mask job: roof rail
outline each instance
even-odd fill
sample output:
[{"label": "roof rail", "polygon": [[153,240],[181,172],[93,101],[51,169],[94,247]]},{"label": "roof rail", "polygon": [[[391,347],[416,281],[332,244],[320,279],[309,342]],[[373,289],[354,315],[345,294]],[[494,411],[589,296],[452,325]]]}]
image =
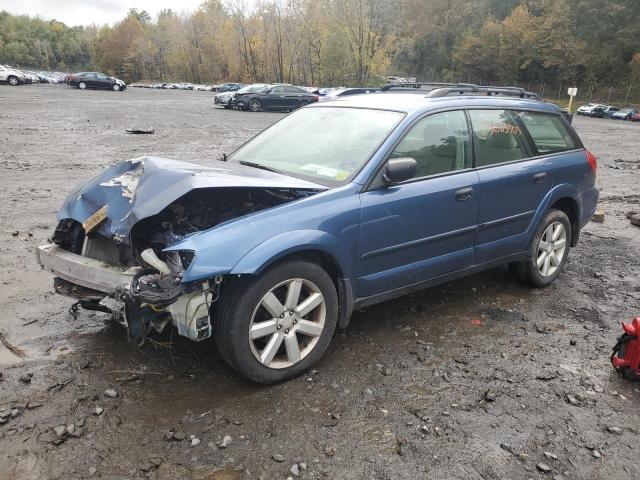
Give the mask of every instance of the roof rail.
[{"label": "roof rail", "polygon": [[419,89],[423,86],[430,86],[435,88],[444,87],[454,87],[467,84],[448,83],[432,82],[414,82],[410,83],[406,83],[388,84],[381,87],[380,88],[381,91],[386,91],[397,88],[414,89]]},{"label": "roof rail", "polygon": [[512,96],[529,99],[540,100],[542,99],[537,93],[531,92],[519,87],[503,87],[481,86],[470,84],[459,84],[455,86],[448,86],[431,90],[426,96],[430,98],[443,97],[450,95],[448,94],[456,93],[462,95],[466,93],[483,93],[489,96],[499,95]]}]

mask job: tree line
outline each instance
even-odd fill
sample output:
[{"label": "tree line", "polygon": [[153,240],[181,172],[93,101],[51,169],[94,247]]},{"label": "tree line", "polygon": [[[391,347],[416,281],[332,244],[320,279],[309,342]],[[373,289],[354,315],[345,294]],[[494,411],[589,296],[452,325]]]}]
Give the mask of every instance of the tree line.
[{"label": "tree line", "polygon": [[415,77],[423,80],[468,81],[497,84],[568,84],[631,85],[640,82],[640,2],[636,0],[258,0],[207,0],[194,12],[182,15],[165,9],[154,19],[147,12],[131,9],[126,17],[112,25],[68,26],[61,22],[0,12],[0,63],[32,68],[66,70],[95,69],[130,81],[181,81],[208,83],[224,81],[261,82],[283,82],[318,86],[379,84],[387,74]]}]

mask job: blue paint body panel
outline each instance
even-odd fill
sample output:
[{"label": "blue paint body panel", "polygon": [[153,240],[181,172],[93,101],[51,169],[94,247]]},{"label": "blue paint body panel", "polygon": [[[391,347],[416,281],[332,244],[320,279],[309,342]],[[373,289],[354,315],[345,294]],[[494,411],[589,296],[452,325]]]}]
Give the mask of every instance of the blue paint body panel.
[{"label": "blue paint body panel", "polygon": [[[239,165],[221,163],[215,167],[202,167],[185,163],[151,158],[115,165],[72,193],[57,214],[60,219],[70,218],[83,222],[103,205],[108,204],[108,220],[99,226],[99,233],[126,242],[132,227],[141,220],[156,214],[173,201],[195,188],[237,187],[307,189],[315,194],[217,225],[208,230],[191,234],[166,250],[193,250],[194,256],[183,278],[185,283],[227,274],[257,274],[282,257],[298,252],[315,251],[330,257],[353,289],[355,302],[435,279],[446,279],[447,275],[494,265],[497,260],[524,258],[535,230],[545,212],[559,200],[570,200],[575,206],[579,228],[586,224],[595,210],[598,198],[595,178],[581,146],[575,150],[480,168],[474,168],[389,186],[372,186],[393,148],[416,120],[433,112],[474,108],[525,110],[561,114],[556,106],[539,101],[500,97],[459,97],[425,98],[415,94],[382,93],[345,97],[304,108],[342,107],[396,110],[406,115],[347,186],[329,188],[295,178]],[[132,199],[123,194],[122,180],[129,181],[138,175]],[[455,193],[469,187],[473,193],[467,201],[458,201]],[[546,176],[542,183],[533,183],[532,177],[543,171]]]}]

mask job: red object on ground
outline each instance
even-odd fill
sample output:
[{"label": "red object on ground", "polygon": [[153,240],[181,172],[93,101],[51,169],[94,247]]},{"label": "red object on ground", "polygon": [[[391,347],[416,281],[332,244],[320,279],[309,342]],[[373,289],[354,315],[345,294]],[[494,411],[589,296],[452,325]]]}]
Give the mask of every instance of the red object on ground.
[{"label": "red object on ground", "polygon": [[623,377],[630,380],[640,380],[640,317],[636,317],[629,323],[622,322],[624,333],[618,339],[617,343],[613,349],[613,353],[611,357],[611,362],[618,372],[622,373]]}]

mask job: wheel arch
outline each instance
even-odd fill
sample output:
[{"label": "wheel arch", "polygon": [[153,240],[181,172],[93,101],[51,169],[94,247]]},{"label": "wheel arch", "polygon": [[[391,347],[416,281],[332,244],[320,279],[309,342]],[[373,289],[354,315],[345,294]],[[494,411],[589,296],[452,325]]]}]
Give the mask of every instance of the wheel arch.
[{"label": "wheel arch", "polygon": [[571,226],[571,246],[575,247],[578,241],[580,228],[579,223],[580,214],[579,213],[579,207],[577,202],[574,198],[566,196],[557,200],[551,205],[549,209],[556,209],[564,212],[569,219]]},{"label": "wheel arch", "polygon": [[352,256],[340,241],[335,236],[325,232],[303,230],[294,232],[289,232],[285,235],[278,235],[259,245],[243,257],[229,273],[233,275],[258,275],[267,269],[282,262],[298,258],[319,264],[330,276],[334,282],[338,294],[339,306],[338,324],[342,329],[347,327],[353,308],[353,301],[354,297],[351,278],[352,274],[350,266],[352,261]]},{"label": "wheel arch", "polygon": [[567,184],[561,184],[556,186],[544,197],[537,210],[533,220],[528,230],[528,234],[527,249],[528,249],[534,234],[540,223],[548,211],[552,209],[557,209],[563,211],[569,218],[571,226],[571,246],[576,247],[579,238],[580,228],[579,224],[582,210],[580,199],[575,185]]}]

